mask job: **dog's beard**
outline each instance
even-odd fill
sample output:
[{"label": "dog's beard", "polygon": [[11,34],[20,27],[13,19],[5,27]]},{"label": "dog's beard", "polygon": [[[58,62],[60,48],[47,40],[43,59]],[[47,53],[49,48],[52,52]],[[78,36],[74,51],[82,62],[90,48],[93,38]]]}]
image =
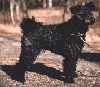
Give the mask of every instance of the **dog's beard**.
[{"label": "dog's beard", "polygon": [[85,22],[86,24],[93,25],[95,23],[95,19],[93,18],[91,19],[86,19]]},{"label": "dog's beard", "polygon": [[79,15],[77,15],[78,19],[79,19],[89,25],[93,25],[95,22],[95,18],[88,19],[90,18],[87,19],[83,18]]}]

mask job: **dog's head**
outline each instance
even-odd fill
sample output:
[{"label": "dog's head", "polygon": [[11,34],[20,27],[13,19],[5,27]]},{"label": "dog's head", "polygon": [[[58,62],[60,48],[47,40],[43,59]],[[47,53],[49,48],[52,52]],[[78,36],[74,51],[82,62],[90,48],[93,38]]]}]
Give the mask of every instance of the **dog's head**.
[{"label": "dog's head", "polygon": [[95,10],[95,6],[93,2],[88,2],[86,3],[84,4],[86,5],[82,5],[72,6],[70,10],[71,10],[71,13],[75,15],[75,17],[76,15],[78,19],[82,21],[85,21],[83,22],[89,25],[91,25],[95,23],[95,18],[93,16],[92,11]]},{"label": "dog's head", "polygon": [[23,34],[26,34],[35,30],[39,27],[37,26],[41,26],[43,24],[41,23],[36,21],[34,17],[32,15],[32,18],[23,18],[21,23],[20,26],[22,30]]}]

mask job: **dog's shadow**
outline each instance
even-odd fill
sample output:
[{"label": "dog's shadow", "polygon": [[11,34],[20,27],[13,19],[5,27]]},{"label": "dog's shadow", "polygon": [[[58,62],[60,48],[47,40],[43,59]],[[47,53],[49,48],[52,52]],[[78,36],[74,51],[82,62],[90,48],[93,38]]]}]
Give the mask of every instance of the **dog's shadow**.
[{"label": "dog's shadow", "polygon": [[81,53],[79,57],[82,59],[86,60],[87,61],[99,63],[100,61],[100,53]]},{"label": "dog's shadow", "polygon": [[[38,63],[31,65],[31,67],[25,71],[34,72],[35,72],[42,75],[46,75],[51,78],[61,80],[59,81],[64,81],[63,73],[59,70],[57,70],[54,68],[46,66],[41,63]],[[13,80],[19,81],[22,82],[26,81],[24,80],[25,78],[25,74],[19,76],[17,72],[16,74],[15,66],[16,68],[16,65],[13,66],[9,65],[2,65],[1,67],[2,71],[6,72],[7,75],[11,77],[12,81]],[[17,75],[17,79],[16,77]],[[21,73],[22,73],[22,72],[21,71]],[[23,71],[23,73],[24,73],[24,72]]]},{"label": "dog's shadow", "polygon": [[[64,81],[63,73],[59,70],[54,69],[56,68],[45,66],[44,64],[40,63],[35,63],[37,64],[30,65],[32,66],[28,69],[26,71],[35,72],[42,75],[46,75],[51,78],[61,80],[59,81]],[[19,74],[17,73],[16,72],[16,68],[15,70],[16,65],[12,66],[13,65],[0,65],[2,70],[2,71],[6,72],[7,75],[11,77],[11,79],[22,82],[26,81],[25,80],[25,70],[24,72],[22,71],[20,72],[23,74],[19,75],[20,73]],[[100,62],[100,54],[98,53],[82,53],[80,56],[81,59],[85,59],[86,61],[95,62],[97,63]],[[16,77],[17,75],[17,79]]]}]

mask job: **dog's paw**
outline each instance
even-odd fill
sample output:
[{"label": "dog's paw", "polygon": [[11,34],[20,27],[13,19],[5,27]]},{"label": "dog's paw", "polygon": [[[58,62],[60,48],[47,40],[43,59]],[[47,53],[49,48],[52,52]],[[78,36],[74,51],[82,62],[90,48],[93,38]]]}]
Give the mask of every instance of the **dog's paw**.
[{"label": "dog's paw", "polygon": [[64,79],[64,83],[68,83],[73,84],[74,83],[74,79],[71,77],[67,77]]}]

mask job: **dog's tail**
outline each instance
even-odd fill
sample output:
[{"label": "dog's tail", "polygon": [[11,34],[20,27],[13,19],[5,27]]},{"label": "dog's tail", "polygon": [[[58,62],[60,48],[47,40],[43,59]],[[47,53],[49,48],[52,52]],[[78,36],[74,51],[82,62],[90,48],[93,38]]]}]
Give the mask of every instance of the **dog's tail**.
[{"label": "dog's tail", "polygon": [[39,28],[42,24],[41,22],[37,22],[34,17],[33,15],[31,20],[31,18],[23,18],[21,23],[20,26],[22,30],[22,32],[24,35],[30,33],[28,32],[32,32]]}]

